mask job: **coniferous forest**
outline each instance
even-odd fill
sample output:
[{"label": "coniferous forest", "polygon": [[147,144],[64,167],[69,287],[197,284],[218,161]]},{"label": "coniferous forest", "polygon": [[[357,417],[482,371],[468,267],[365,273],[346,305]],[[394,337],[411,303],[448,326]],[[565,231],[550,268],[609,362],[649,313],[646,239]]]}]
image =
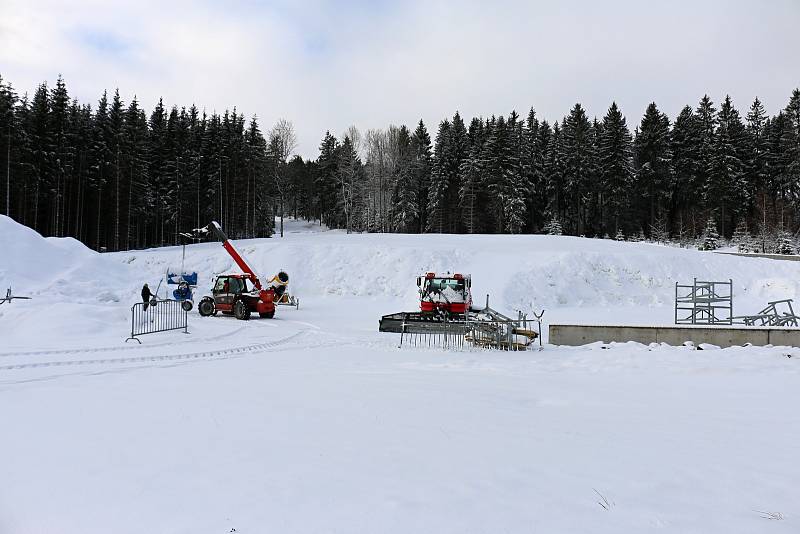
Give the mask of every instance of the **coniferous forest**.
[{"label": "coniferous forest", "polygon": [[218,219],[231,237],[266,237],[276,232],[274,216],[284,214],[352,231],[422,233],[560,233],[598,237],[640,236],[655,239],[688,239],[717,232],[720,236],[795,233],[800,226],[800,89],[793,90],[784,109],[769,117],[758,98],[741,113],[728,96],[716,103],[707,95],[671,119],[651,102],[637,124],[630,124],[614,102],[602,118],[590,117],[578,103],[560,120],[549,123],[531,109],[524,118],[516,113],[466,120],[457,114],[440,122],[434,133],[423,123],[362,132],[352,127],[338,137],[326,132],[314,161],[291,155],[296,143],[291,123],[282,120],[263,134],[256,117],[248,119],[236,109],[210,115],[196,107],[166,107],[161,100],[149,114],[135,99],[123,103],[117,91],[90,104],[73,100],[60,76],[52,88],[43,82],[30,97],[0,77],[0,211],[48,236],[72,236],[98,250],[120,250],[179,243],[179,233]]}]

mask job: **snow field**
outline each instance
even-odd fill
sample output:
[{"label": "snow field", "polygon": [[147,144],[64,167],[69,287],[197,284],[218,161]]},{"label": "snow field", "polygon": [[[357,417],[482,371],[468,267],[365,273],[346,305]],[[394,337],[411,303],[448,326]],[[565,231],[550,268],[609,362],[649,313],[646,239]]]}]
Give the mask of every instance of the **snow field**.
[{"label": "snow field", "polygon": [[[190,335],[166,333],[143,337],[143,345],[126,344],[130,307],[145,280],[154,289],[167,267],[180,268],[180,247],[99,255],[71,240],[46,239],[0,216],[0,290],[12,281],[17,292],[35,297],[0,307],[0,532],[128,533],[369,532],[564,532],[787,533],[800,531],[800,500],[795,493],[800,471],[792,445],[800,434],[799,348],[777,347],[706,350],[628,343],[512,353],[398,348],[398,336],[376,332],[379,315],[415,307],[415,277],[426,270],[471,272],[476,302],[490,292],[492,306],[507,312],[545,308],[549,321],[670,323],[674,282],[693,278],[734,279],[736,313],[756,311],[769,300],[796,296],[799,263],[734,257],[649,245],[546,236],[347,235],[292,221],[286,238],[236,241],[236,246],[263,277],[284,269],[291,275],[290,290],[301,297],[301,309],[280,308],[272,321],[190,317]],[[216,274],[233,269],[233,263],[218,243],[187,246],[187,268],[201,272],[201,294]]]}]

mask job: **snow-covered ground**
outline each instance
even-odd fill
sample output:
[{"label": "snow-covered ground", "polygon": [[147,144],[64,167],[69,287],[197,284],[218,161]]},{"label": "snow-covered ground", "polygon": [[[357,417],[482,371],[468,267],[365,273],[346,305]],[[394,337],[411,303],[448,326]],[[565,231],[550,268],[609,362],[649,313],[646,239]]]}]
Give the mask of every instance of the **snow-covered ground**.
[{"label": "snow-covered ground", "polygon": [[[623,344],[512,353],[399,348],[397,335],[377,333],[379,315],[415,308],[415,277],[426,270],[471,272],[476,301],[489,292],[493,307],[508,312],[546,309],[545,322],[671,323],[675,281],[734,279],[736,314],[758,311],[768,300],[798,297],[800,263],[719,255],[652,245],[545,236],[348,235],[293,221],[285,238],[236,241],[237,247],[263,276],[284,268],[291,276],[290,289],[301,298],[300,310],[279,308],[275,319],[241,322],[229,317],[202,318],[191,312],[189,335],[175,332],[143,336],[143,345],[126,344],[131,308],[144,281],[154,289],[166,269],[180,267],[180,247],[98,255],[73,240],[45,238],[0,216],[0,290],[13,283],[15,293],[35,297],[0,307],[0,533],[78,533],[445,532],[800,532],[800,473],[795,444],[800,434],[800,349],[776,347],[695,351],[688,348]],[[186,266],[201,273],[201,293],[217,273],[234,269],[232,261],[217,243],[187,246]]]}]

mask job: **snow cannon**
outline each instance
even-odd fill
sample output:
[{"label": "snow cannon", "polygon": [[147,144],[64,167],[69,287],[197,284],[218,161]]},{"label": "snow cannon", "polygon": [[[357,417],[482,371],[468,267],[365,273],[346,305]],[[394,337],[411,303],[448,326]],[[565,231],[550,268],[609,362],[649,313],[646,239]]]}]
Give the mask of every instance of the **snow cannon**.
[{"label": "snow cannon", "polygon": [[178,282],[178,287],[173,292],[174,300],[182,302],[181,307],[186,311],[191,311],[193,304],[193,294],[190,285],[185,281]]},{"label": "snow cannon", "polygon": [[286,272],[281,270],[276,275],[272,277],[269,281],[276,295],[280,297],[286,292],[289,280],[289,276]]},{"label": "snow cannon", "polygon": [[274,303],[279,305],[294,306],[295,308],[299,308],[299,298],[291,295],[288,291],[289,275],[285,271],[281,270],[268,281],[270,283],[275,295]]}]

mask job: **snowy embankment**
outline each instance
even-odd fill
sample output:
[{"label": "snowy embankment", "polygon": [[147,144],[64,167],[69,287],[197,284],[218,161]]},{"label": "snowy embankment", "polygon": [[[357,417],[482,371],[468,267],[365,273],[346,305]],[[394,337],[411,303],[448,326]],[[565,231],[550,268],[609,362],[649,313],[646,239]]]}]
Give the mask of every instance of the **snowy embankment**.
[{"label": "snowy embankment", "polygon": [[[709,280],[734,280],[735,315],[755,313],[772,300],[797,297],[800,292],[800,263],[721,255],[650,244],[549,236],[494,236],[347,234],[340,231],[321,231],[314,223],[290,221],[286,238],[239,240],[235,244],[250,264],[266,279],[281,268],[291,274],[290,289],[312,308],[315,302],[336,300],[348,308],[371,309],[369,319],[351,312],[351,327],[373,329],[379,314],[416,308],[416,276],[427,271],[472,273],[474,300],[480,305],[489,293],[493,307],[512,313],[546,310],[545,322],[573,322],[644,324],[670,324],[673,320],[674,282],[690,283],[693,277]],[[62,325],[57,316],[71,315],[69,323],[80,336],[103,324],[120,336],[128,322],[130,304],[136,301],[144,281],[155,291],[167,270],[180,271],[181,247],[173,247],[99,255],[72,239],[43,238],[31,230],[0,215],[0,243],[6,259],[0,265],[0,289],[13,284],[17,293],[33,295],[37,301],[27,309],[48,316],[52,325]],[[199,294],[206,294],[216,274],[237,270],[233,262],[218,243],[193,244],[186,248],[186,269],[200,272]],[[30,333],[15,328],[5,332],[9,345]],[[69,344],[67,327],[53,343]],[[171,289],[162,283],[159,295],[166,296]],[[1,312],[25,314],[22,308]]]},{"label": "snowy embankment", "polygon": [[[124,533],[381,532],[666,532],[787,533],[800,531],[800,502],[795,491],[800,472],[792,445],[799,435],[800,349],[744,347],[699,351],[676,347],[624,344],[510,353],[397,348],[398,336],[376,333],[379,315],[416,307],[415,276],[427,270],[472,273],[475,300],[490,292],[493,306],[506,312],[546,309],[550,321],[670,323],[675,280],[734,279],[736,314],[756,311],[771,299],[797,297],[800,263],[735,257],[651,245],[544,236],[348,235],[293,221],[285,238],[236,241],[236,246],[264,277],[284,268],[302,302],[299,310],[280,308],[274,321],[190,317],[190,335],[167,333],[145,337],[143,345],[125,345],[130,309],[144,281],[154,288],[167,269],[180,269],[180,247],[99,255],[72,240],[47,239],[0,216],[0,290],[13,283],[16,293],[35,298],[0,306],[0,481],[0,532]],[[187,246],[186,266],[201,273],[201,294],[216,274],[234,267],[219,243]]]}]

